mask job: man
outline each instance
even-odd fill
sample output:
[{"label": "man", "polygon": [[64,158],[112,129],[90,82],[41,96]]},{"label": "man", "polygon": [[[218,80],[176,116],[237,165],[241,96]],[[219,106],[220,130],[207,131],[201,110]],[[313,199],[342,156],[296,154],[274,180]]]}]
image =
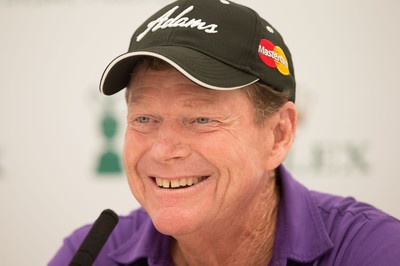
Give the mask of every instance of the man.
[{"label": "man", "polygon": [[[276,29],[250,9],[225,0],[179,0],[165,7],[147,20],[133,35],[128,53],[119,56],[106,68],[99,87],[105,95],[111,95],[125,88],[128,109],[124,151],[124,162],[130,189],[142,208],[122,218],[96,260],[97,265],[398,265],[400,257],[400,222],[372,207],[349,198],[342,198],[309,191],[294,180],[281,164],[293,143],[296,128],[295,79],[290,52]],[[87,226],[73,232],[49,265],[67,265],[91,227]]]}]

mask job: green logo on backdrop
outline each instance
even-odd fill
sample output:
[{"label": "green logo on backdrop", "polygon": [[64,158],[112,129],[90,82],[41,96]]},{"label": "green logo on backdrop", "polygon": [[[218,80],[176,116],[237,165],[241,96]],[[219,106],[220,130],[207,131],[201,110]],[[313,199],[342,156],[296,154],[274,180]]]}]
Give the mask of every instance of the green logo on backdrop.
[{"label": "green logo on backdrop", "polygon": [[310,143],[306,150],[296,148],[295,144],[285,161],[285,164],[289,169],[300,172],[304,172],[326,176],[335,175],[348,177],[354,174],[360,174],[363,176],[367,176],[370,172],[371,166],[368,157],[368,146],[366,142],[346,141],[329,141],[328,140]]},{"label": "green logo on backdrop", "polygon": [[116,114],[115,116],[115,111],[111,102],[104,102],[105,107],[101,119],[100,123],[100,127],[103,138],[103,150],[98,159],[97,168],[96,170],[98,174],[118,174],[122,173],[122,169],[120,155],[119,151],[116,147],[115,142],[118,130],[118,122]]}]

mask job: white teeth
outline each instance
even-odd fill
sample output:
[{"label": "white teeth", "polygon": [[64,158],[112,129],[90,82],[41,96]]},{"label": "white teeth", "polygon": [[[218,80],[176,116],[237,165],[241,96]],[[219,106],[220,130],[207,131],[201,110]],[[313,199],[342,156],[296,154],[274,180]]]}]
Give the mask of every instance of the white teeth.
[{"label": "white teeth", "polygon": [[180,180],[176,179],[177,180],[171,180],[171,188],[176,188],[180,186]]},{"label": "white teeth", "polygon": [[162,187],[167,188],[171,187],[170,186],[170,181],[168,180],[163,179],[162,182]]},{"label": "white teeth", "polygon": [[167,180],[169,179],[163,179],[155,178],[156,183],[159,187],[166,188],[175,188],[191,186],[198,183],[203,180],[207,178],[206,176],[202,176],[200,177],[186,178]]},{"label": "white teeth", "polygon": [[182,186],[187,186],[187,179],[183,178],[179,180],[179,185]]}]

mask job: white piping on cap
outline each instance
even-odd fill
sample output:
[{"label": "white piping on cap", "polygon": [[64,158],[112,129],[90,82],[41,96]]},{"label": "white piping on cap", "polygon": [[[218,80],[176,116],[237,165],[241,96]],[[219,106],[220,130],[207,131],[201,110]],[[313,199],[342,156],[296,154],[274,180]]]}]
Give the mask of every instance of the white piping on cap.
[{"label": "white piping on cap", "polygon": [[124,54],[118,57],[111,62],[106,69],[102,77],[100,84],[101,91],[103,94],[103,87],[105,78],[113,67],[115,65],[122,60],[126,58],[138,55],[155,57],[167,62],[189,79],[195,83],[201,86],[209,89],[218,90],[233,90],[243,88],[256,82],[260,79],[258,78],[253,81],[243,85],[232,87],[227,88],[215,86],[205,83],[188,73],[188,72],[173,61],[166,57],[162,55],[152,52],[142,51],[137,52],[133,52]]}]

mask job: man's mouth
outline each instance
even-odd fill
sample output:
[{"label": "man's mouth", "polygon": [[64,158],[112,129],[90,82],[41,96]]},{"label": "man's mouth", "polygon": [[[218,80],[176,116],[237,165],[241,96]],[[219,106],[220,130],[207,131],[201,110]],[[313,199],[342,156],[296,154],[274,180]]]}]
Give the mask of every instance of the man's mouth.
[{"label": "man's mouth", "polygon": [[208,176],[201,176],[197,177],[193,177],[176,179],[161,179],[156,177],[152,177],[152,178],[160,188],[170,189],[174,189],[185,188],[192,186],[208,178]]}]

